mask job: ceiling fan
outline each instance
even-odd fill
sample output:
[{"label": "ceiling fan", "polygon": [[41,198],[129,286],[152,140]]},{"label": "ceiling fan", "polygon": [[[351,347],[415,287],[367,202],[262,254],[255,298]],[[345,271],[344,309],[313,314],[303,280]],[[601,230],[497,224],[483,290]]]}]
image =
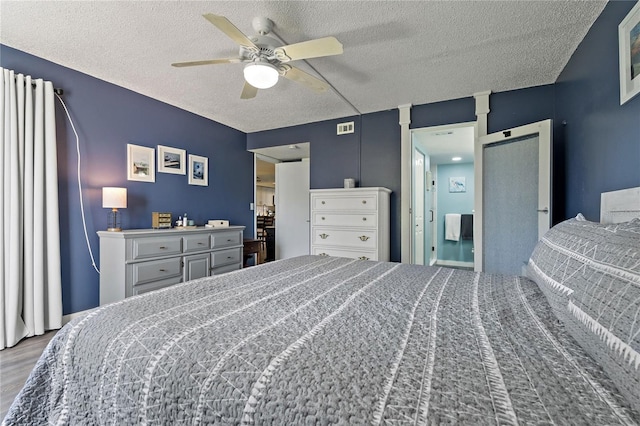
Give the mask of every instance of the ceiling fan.
[{"label": "ceiling fan", "polygon": [[235,63],[246,63],[244,70],[245,83],[241,95],[241,99],[249,99],[256,96],[258,89],[265,89],[274,86],[280,76],[299,83],[318,93],[324,92],[330,87],[327,83],[287,63],[292,61],[343,54],[343,45],[334,37],[328,37],[287,45],[267,35],[273,30],[273,22],[267,18],[259,17],[253,19],[252,26],[259,35],[249,38],[243,33],[224,16],[206,13],[204,17],[240,46],[238,57],[186,62],[172,63],[173,67],[183,67],[214,64]]}]

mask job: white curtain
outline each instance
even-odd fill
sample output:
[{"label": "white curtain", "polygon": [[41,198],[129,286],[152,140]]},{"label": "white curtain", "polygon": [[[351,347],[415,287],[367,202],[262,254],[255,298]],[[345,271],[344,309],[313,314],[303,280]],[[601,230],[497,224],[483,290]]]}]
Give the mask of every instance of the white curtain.
[{"label": "white curtain", "polygon": [[0,129],[2,140],[0,159],[2,184],[0,188],[0,237],[1,241],[0,266],[0,275],[2,282],[0,289],[0,350],[14,345],[23,338],[42,334],[47,330],[61,328],[62,313],[57,163],[54,95],[52,83],[22,75],[0,67],[2,74],[0,114]]}]

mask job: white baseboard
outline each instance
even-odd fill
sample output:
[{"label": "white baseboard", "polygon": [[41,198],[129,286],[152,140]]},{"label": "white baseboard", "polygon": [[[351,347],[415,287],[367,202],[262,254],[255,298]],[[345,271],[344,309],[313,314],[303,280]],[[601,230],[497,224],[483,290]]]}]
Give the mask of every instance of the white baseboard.
[{"label": "white baseboard", "polygon": [[455,267],[474,268],[474,262],[453,261],[443,260],[436,260],[436,265],[440,266],[451,267]]},{"label": "white baseboard", "polygon": [[63,327],[65,325],[72,320],[76,318],[84,315],[96,309],[97,308],[91,308],[93,309],[83,310],[85,311],[76,312],[71,314],[65,315],[62,318],[62,323]]}]

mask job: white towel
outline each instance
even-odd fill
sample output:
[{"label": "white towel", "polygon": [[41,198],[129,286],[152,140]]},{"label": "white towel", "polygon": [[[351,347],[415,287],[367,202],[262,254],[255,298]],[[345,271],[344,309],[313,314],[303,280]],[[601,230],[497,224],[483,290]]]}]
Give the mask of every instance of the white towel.
[{"label": "white towel", "polygon": [[459,241],[460,237],[461,219],[461,214],[445,214],[445,239],[452,241]]}]

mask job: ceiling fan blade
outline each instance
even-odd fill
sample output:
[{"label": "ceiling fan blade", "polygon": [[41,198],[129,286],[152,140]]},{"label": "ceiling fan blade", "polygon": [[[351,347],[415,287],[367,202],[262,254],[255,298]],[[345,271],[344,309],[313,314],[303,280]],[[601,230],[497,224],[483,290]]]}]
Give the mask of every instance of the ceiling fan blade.
[{"label": "ceiling fan blade", "polygon": [[238,63],[243,61],[239,58],[222,58],[220,59],[207,60],[184,62],[174,63],[170,64],[175,67],[184,67],[215,64],[234,63]]},{"label": "ceiling fan blade", "polygon": [[343,45],[334,37],[327,37],[319,39],[311,40],[280,47],[273,50],[278,60],[282,62],[328,56],[343,54]]},{"label": "ceiling fan blade", "polygon": [[327,83],[295,67],[292,67],[284,73],[284,77],[290,80],[295,81],[302,84],[306,86],[312,90],[318,93],[322,93],[328,90],[329,86]]},{"label": "ceiling fan blade", "polygon": [[212,14],[205,14],[204,17],[206,19],[214,25],[223,32],[235,42],[240,45],[250,47],[257,49],[257,46],[243,33],[232,23],[225,17],[223,16]]},{"label": "ceiling fan blade", "polygon": [[245,81],[244,86],[241,95],[241,99],[249,99],[253,98],[257,95],[258,89],[246,82]]}]

